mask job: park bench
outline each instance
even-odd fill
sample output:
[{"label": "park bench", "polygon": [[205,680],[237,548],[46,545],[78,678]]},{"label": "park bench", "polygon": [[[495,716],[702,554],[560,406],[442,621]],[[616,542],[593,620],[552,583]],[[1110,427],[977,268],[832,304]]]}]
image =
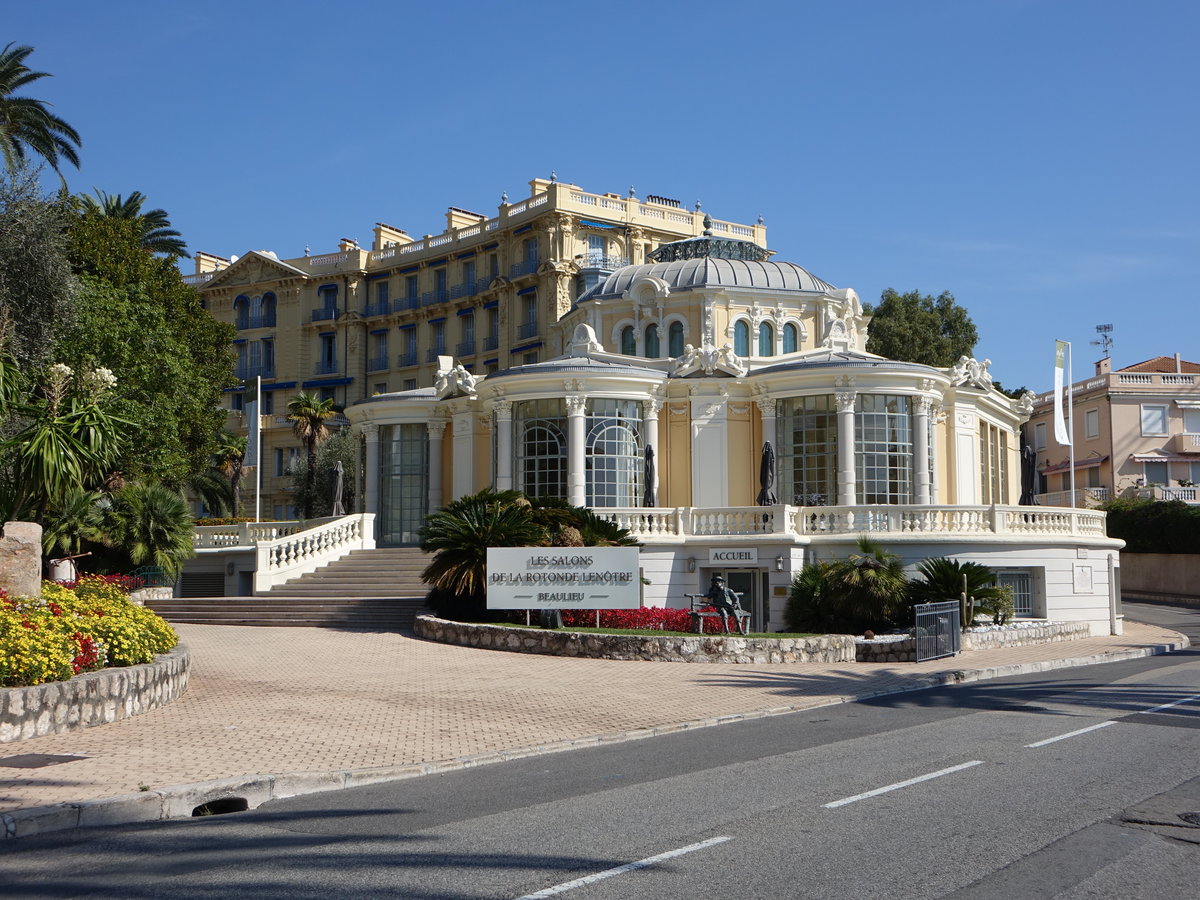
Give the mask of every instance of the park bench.
[{"label": "park bench", "polygon": [[[695,624],[697,634],[704,634],[704,618],[716,618],[721,620],[723,633],[728,633],[728,614],[723,612],[716,608],[706,594],[685,594],[690,604],[689,614]],[[730,591],[737,599],[737,608],[734,614],[737,632],[744,635],[748,633],[750,612],[740,607],[741,594]]]}]

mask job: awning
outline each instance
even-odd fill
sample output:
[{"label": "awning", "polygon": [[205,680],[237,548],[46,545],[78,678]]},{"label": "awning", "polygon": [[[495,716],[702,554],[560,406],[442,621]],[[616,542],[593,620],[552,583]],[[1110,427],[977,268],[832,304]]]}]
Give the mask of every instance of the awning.
[{"label": "awning", "polygon": [[1197,461],[1195,456],[1176,455],[1136,454],[1131,454],[1130,459],[1135,462],[1143,463],[1148,462],[1175,462],[1188,463]]},{"label": "awning", "polygon": [[[1074,470],[1086,469],[1097,467],[1109,459],[1108,455],[1098,457],[1090,457],[1075,460]],[[1043,475],[1066,471],[1070,469],[1070,461],[1068,460],[1061,463],[1045,467],[1038,471]]]}]

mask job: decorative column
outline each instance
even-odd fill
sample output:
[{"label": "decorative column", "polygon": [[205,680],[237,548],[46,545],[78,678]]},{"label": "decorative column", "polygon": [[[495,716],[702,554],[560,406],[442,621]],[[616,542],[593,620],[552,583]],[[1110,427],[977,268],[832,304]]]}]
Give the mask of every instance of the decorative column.
[{"label": "decorative column", "polygon": [[582,395],[572,395],[565,398],[568,415],[568,500],[573,506],[586,506],[586,397]]},{"label": "decorative column", "polygon": [[929,418],[931,398],[927,396],[919,396],[915,398],[913,423],[914,431],[914,450],[913,463],[914,467],[915,503],[925,505],[931,503],[930,474]]},{"label": "decorative column", "polygon": [[374,423],[364,423],[360,429],[365,441],[365,458],[364,489],[365,513],[375,514],[379,512],[380,478],[381,479],[380,465],[379,426]]},{"label": "decorative column", "polygon": [[442,451],[444,430],[447,425],[443,419],[435,418],[427,421],[429,457],[428,510],[431,513],[441,508],[443,495],[442,486]]},{"label": "decorative column", "polygon": [[657,505],[658,501],[658,473],[662,465],[659,453],[658,428],[658,420],[662,402],[655,397],[642,402],[643,419],[642,427],[644,447],[653,451],[653,457],[655,465],[655,484],[644,487],[643,494],[645,493],[645,487],[649,487]]},{"label": "decorative column", "polygon": [[760,411],[762,422],[762,436],[764,442],[770,442],[778,457],[779,451],[777,440],[777,429],[776,420],[777,400],[773,398],[762,397],[757,399],[756,403]]},{"label": "decorative column", "polygon": [[474,433],[475,411],[469,401],[458,401],[452,413],[453,428],[451,490],[453,499],[471,494],[475,491],[474,478]]},{"label": "decorative column", "polygon": [[513,486],[512,455],[512,401],[498,400],[493,403],[496,426],[495,431],[496,491],[512,490]]},{"label": "decorative column", "polygon": [[855,461],[856,450],[855,441],[855,424],[854,415],[856,394],[853,390],[835,394],[838,413],[837,439],[838,443],[838,506],[852,506],[857,504]]}]

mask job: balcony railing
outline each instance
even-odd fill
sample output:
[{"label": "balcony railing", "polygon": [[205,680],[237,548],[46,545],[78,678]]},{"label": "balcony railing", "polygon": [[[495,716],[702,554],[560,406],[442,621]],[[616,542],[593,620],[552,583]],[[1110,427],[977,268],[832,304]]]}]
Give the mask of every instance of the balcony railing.
[{"label": "balcony railing", "polygon": [[447,302],[450,298],[448,290],[444,288],[426,292],[421,295],[421,303],[422,307],[435,305]]},{"label": "balcony railing", "polygon": [[830,537],[849,540],[863,533],[891,535],[898,539],[927,539],[934,542],[951,537],[991,537],[997,535],[1035,535],[1098,538],[1105,537],[1105,512],[1057,507],[1013,506],[919,506],[915,505],[828,507],[800,507],[778,505],[764,507],[692,508],[597,508],[594,512],[628,530],[644,543],[671,543],[688,536],[759,539],[766,537],[793,538],[802,536],[811,538]]},{"label": "balcony railing", "polygon": [[444,346],[439,346],[427,350],[426,361],[431,363],[436,362],[438,357],[446,355],[446,350]]},{"label": "balcony railing", "polygon": [[339,374],[339,364],[335,361],[323,361],[315,364],[314,369],[314,374],[319,375]]},{"label": "balcony railing", "polygon": [[629,265],[629,260],[625,257],[613,257],[600,254],[589,254],[586,259],[582,264],[581,268],[591,268],[612,271]]},{"label": "balcony railing", "polygon": [[540,264],[538,259],[529,259],[510,265],[510,277],[515,278],[535,273]]},{"label": "balcony railing", "polygon": [[475,354],[475,342],[472,340],[458,343],[456,346],[456,356],[467,356]]},{"label": "balcony railing", "polygon": [[394,312],[399,312],[419,309],[421,304],[419,296],[414,295],[398,298],[392,301],[392,308]]},{"label": "balcony railing", "polygon": [[484,352],[497,350],[498,346],[498,336],[492,335],[484,338],[483,337],[481,350]]},{"label": "balcony railing", "polygon": [[385,315],[390,312],[390,305],[388,301],[384,300],[365,304],[363,311],[363,315],[369,317],[374,316]]},{"label": "balcony railing", "polygon": [[340,314],[340,310],[335,307],[324,307],[312,310],[312,322],[324,321],[337,319]]},{"label": "balcony railing", "polygon": [[1171,443],[1171,448],[1175,453],[1192,454],[1200,454],[1200,433],[1191,433],[1185,432],[1173,436]]},{"label": "balcony railing", "polygon": [[1036,495],[1039,506],[1093,508],[1111,499],[1108,487],[1090,487],[1075,490],[1074,495],[1074,502],[1072,502],[1072,493],[1068,491],[1049,492]]},{"label": "balcony railing", "polygon": [[519,325],[517,329],[517,339],[521,340],[536,336],[538,332],[538,323],[534,321]]},{"label": "balcony railing", "polygon": [[271,378],[275,377],[275,368],[273,362],[272,364],[256,365],[240,365],[235,369],[235,374],[238,379],[243,382],[259,377],[267,378]]},{"label": "balcony railing", "polygon": [[389,358],[386,354],[368,359],[366,366],[368,372],[375,372],[389,369]]},{"label": "balcony railing", "polygon": [[236,326],[237,330],[244,330],[262,328],[272,328],[276,327],[276,316],[273,312],[272,314],[253,316],[242,316],[237,319]]},{"label": "balcony railing", "polygon": [[418,354],[415,350],[413,351],[400,354],[397,359],[397,368],[409,367],[418,365]]}]

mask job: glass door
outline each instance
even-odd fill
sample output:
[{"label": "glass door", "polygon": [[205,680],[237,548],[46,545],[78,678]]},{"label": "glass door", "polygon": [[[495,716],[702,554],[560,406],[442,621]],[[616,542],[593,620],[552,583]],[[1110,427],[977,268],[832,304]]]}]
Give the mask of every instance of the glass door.
[{"label": "glass door", "polygon": [[725,575],[726,583],[728,588],[741,596],[740,605],[751,613],[748,629],[751,633],[763,631],[761,601],[757,587],[758,578],[756,570],[726,570]]}]

